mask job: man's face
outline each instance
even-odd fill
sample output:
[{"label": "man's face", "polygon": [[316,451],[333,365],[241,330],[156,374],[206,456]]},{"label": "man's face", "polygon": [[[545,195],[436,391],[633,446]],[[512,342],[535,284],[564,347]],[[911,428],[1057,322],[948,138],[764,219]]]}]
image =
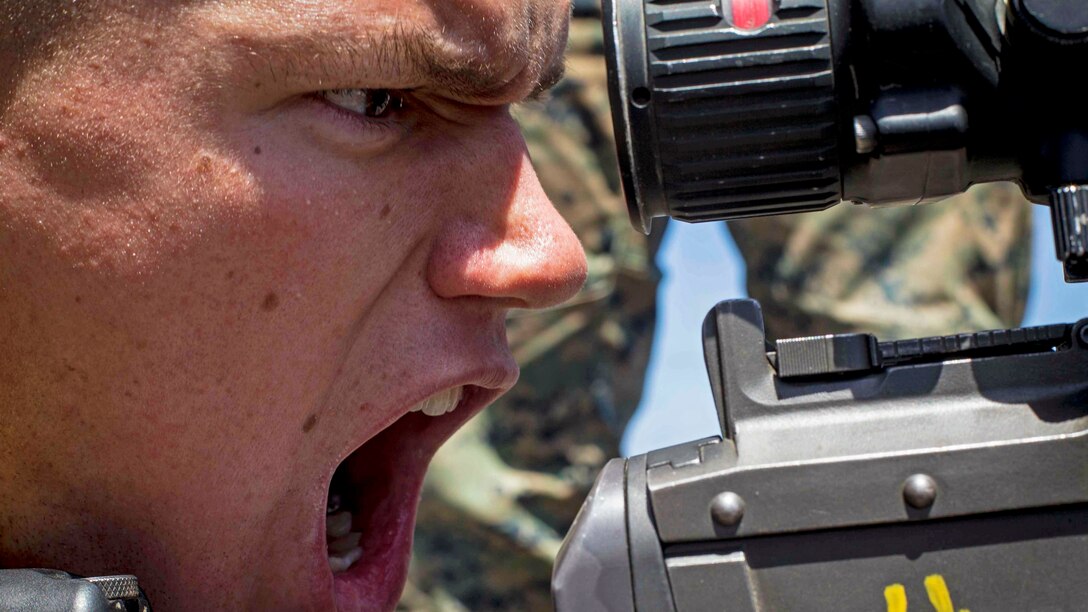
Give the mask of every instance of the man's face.
[{"label": "man's face", "polygon": [[[576,240],[541,192],[508,109],[554,77],[564,42],[568,4],[563,0],[255,0],[146,7],[97,17],[29,69],[0,118],[0,345],[0,565],[53,566],[81,574],[136,573],[157,608],[379,609],[392,607],[403,584],[419,485],[431,452],[462,422],[514,383],[518,373],[505,344],[504,319],[507,309],[548,306],[569,297],[583,281],[585,262]],[[346,572],[332,574],[326,540],[326,510],[333,473],[363,554]],[[408,410],[437,393],[441,402],[461,400],[454,412],[436,417]]]}]

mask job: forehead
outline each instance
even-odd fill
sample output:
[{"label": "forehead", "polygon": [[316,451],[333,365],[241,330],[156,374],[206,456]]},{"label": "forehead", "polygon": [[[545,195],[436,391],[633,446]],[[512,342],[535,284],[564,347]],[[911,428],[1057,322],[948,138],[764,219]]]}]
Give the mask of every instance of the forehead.
[{"label": "forehead", "polygon": [[500,101],[520,98],[557,80],[562,70],[562,57],[570,5],[564,0],[292,0],[259,0],[243,4],[211,3],[201,10],[219,36],[263,58],[284,59],[294,64],[294,72],[330,71],[329,62],[337,63],[334,72],[343,77],[342,60],[348,60],[360,81],[401,79],[403,83],[380,83],[384,86],[420,86],[422,80],[449,90],[458,97]]}]

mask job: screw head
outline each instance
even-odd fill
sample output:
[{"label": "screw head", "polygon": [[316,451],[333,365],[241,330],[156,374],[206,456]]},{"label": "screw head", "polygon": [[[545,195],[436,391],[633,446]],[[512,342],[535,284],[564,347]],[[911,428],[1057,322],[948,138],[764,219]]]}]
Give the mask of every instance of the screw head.
[{"label": "screw head", "polygon": [[736,493],[727,491],[716,496],[711,502],[710,509],[712,519],[718,524],[725,527],[731,527],[737,525],[743,517],[745,509],[745,501]]},{"label": "screw head", "polygon": [[1079,338],[1082,344],[1088,347],[1088,324],[1084,324],[1086,325],[1081,326],[1079,332]]},{"label": "screw head", "polygon": [[862,155],[866,155],[871,153],[876,149],[878,142],[878,129],[872,118],[867,115],[859,115],[854,117],[853,122],[856,152]]},{"label": "screw head", "polygon": [[935,480],[929,476],[924,474],[916,474],[907,478],[903,486],[903,496],[906,503],[911,506],[917,509],[922,509],[930,506],[934,503],[937,493],[937,484]]}]

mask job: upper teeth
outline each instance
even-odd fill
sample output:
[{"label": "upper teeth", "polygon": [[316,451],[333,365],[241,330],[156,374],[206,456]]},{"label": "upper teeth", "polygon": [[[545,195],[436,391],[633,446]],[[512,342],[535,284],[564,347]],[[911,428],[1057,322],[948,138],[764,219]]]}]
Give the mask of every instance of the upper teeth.
[{"label": "upper teeth", "polygon": [[419,403],[411,409],[412,413],[420,411],[429,416],[440,416],[454,410],[461,401],[463,393],[463,388],[460,386],[438,392]]}]

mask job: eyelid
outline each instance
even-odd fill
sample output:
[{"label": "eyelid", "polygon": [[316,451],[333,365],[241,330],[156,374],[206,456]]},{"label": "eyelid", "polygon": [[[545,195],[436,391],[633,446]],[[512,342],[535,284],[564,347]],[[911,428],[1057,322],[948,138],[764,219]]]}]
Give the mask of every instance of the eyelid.
[{"label": "eyelid", "polygon": [[[331,105],[345,110],[366,119],[384,119],[386,114],[401,111],[407,106],[406,95],[398,90],[386,88],[339,88],[319,91],[315,94]],[[371,105],[375,106],[371,116]]]},{"label": "eyelid", "polygon": [[429,92],[425,90],[413,90],[409,99],[414,109],[418,108],[429,115],[435,116],[441,120],[460,125],[470,125],[492,119],[496,113],[508,113],[510,109],[519,103],[500,103],[490,104],[466,101],[450,97],[442,92]]},{"label": "eyelid", "polygon": [[389,116],[375,117],[368,116],[333,103],[326,98],[324,93],[329,90],[313,91],[303,98],[319,112],[319,121],[315,124],[316,132],[324,140],[335,143],[346,151],[350,150],[374,152],[400,141],[409,135],[416,121],[415,113],[409,112],[410,107],[393,110]]}]

